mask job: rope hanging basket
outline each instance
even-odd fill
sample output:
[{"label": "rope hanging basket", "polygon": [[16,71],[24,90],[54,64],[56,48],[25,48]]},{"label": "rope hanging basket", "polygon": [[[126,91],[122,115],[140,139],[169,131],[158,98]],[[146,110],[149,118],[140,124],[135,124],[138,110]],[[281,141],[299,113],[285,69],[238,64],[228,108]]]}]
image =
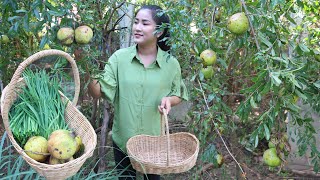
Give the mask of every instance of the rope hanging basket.
[{"label": "rope hanging basket", "polygon": [[[80,83],[79,72],[75,61],[70,55],[62,51],[52,49],[50,50],[44,50],[34,54],[21,63],[16,70],[10,82],[2,92],[1,101],[1,113],[3,120],[3,122],[9,138],[14,147],[27,163],[41,175],[48,179],[65,179],[76,174],[87,159],[92,156],[97,143],[97,136],[92,126],[85,116],[76,108],[80,90]],[[10,108],[18,97],[17,92],[21,87],[25,86],[24,80],[20,77],[27,66],[40,59],[48,56],[61,56],[67,59],[71,66],[74,77],[75,87],[74,98],[72,102],[62,93],[60,92],[61,99],[67,103],[65,111],[65,120],[70,130],[71,128],[76,134],[80,136],[84,145],[84,153],[79,157],[66,163],[53,165],[41,163],[29,157],[15,140],[10,128],[9,115]]]},{"label": "rope hanging basket", "polygon": [[[180,173],[185,172],[189,170],[195,165],[197,158],[199,150],[199,140],[192,134],[185,132],[180,132],[172,134],[169,134],[168,119],[165,110],[164,111],[161,120],[162,127],[161,136],[138,135],[130,138],[126,144],[128,156],[129,156],[133,168],[142,173],[147,174],[163,174]],[[166,129],[166,133],[165,133],[164,129]]]}]

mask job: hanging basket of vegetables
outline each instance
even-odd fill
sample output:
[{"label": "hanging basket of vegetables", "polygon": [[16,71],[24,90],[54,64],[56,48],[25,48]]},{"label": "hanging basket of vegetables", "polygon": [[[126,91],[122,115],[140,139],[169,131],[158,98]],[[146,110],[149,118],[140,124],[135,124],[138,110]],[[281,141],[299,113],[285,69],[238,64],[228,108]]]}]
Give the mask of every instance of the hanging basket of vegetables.
[{"label": "hanging basket of vegetables", "polygon": [[[39,174],[47,179],[65,179],[72,176],[77,173],[85,161],[92,156],[97,142],[97,136],[93,128],[87,119],[76,107],[80,90],[80,81],[78,68],[73,58],[68,54],[62,51],[52,49],[38,52],[25,60],[19,65],[11,80],[2,93],[1,98],[1,113],[6,131],[11,142],[17,151],[31,167],[33,167]],[[46,75],[44,71],[37,73],[32,72],[26,68],[34,62],[48,56],[59,56],[65,58],[71,64],[75,86],[74,98],[72,102],[59,90],[59,83]]]}]

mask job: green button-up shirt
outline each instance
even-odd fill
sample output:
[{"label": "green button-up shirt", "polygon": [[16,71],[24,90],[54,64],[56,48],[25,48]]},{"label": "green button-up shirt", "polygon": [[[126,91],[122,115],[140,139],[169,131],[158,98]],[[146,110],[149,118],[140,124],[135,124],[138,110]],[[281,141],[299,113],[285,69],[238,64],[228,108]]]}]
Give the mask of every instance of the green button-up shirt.
[{"label": "green button-up shirt", "polygon": [[160,124],[160,115],[158,108],[162,98],[166,96],[177,96],[185,100],[188,100],[188,95],[187,90],[181,78],[181,69],[178,61],[171,55],[159,48],[156,59],[152,64],[147,67],[144,66],[137,54],[136,45],[116,51],[110,58],[107,63],[103,74],[99,81],[103,95],[108,101],[114,105],[114,118],[112,130],[112,137],[114,142],[126,153],[126,143],[130,137],[141,134],[154,135],[160,135],[161,128]]}]

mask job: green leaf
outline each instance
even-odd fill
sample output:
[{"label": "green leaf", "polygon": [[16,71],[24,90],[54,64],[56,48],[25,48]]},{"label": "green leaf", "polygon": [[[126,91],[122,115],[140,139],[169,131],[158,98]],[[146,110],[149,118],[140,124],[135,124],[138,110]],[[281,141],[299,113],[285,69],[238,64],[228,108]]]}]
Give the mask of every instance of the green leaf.
[{"label": "green leaf", "polygon": [[218,154],[218,152],[214,144],[209,144],[206,148],[202,156],[201,155],[201,160],[204,162],[212,163],[216,165],[218,164],[217,159],[215,158]]},{"label": "green leaf", "polygon": [[26,13],[27,11],[23,9],[19,9],[21,10],[16,10],[16,13]]},{"label": "green leaf", "polygon": [[36,9],[34,9],[33,12],[35,16],[39,21],[40,19],[41,18],[38,10]]},{"label": "green leaf", "polygon": [[15,26],[12,26],[13,29],[16,33],[17,31],[19,26],[19,22],[15,22],[14,25]]},{"label": "green leaf", "polygon": [[49,10],[48,13],[53,16],[62,16],[66,14],[66,12],[64,11],[60,11],[60,12]]},{"label": "green leaf", "polygon": [[271,59],[282,62],[286,64],[290,63],[288,61],[288,60],[285,59],[280,57],[271,57]]},{"label": "green leaf", "polygon": [[269,47],[272,47],[272,43],[268,40],[267,41],[267,37],[266,39],[265,36],[261,33],[259,31],[258,36],[263,43]]},{"label": "green leaf", "polygon": [[260,92],[262,96],[263,95],[264,95],[269,92],[269,91],[271,87],[271,81],[268,80],[267,82],[263,87],[262,91]]},{"label": "green leaf", "polygon": [[265,123],[264,126],[266,140],[268,140],[270,139],[270,131],[267,125]]},{"label": "green leaf", "polygon": [[296,24],[295,20],[290,17],[290,13],[286,13],[285,16],[289,21],[295,25],[296,25]]},{"label": "green leaf", "polygon": [[258,108],[258,107],[253,98],[253,96],[251,96],[250,100],[250,104],[252,108]]},{"label": "green leaf", "polygon": [[41,48],[45,47],[44,46],[48,41],[48,37],[47,36],[43,36],[40,42],[40,43],[39,47]]},{"label": "green leaf", "polygon": [[228,66],[225,60],[221,58],[218,58],[218,62],[226,69],[228,68]]},{"label": "green leaf", "polygon": [[300,0],[297,0],[298,7],[299,5],[302,9],[304,7],[304,3]]},{"label": "green leaf", "polygon": [[320,80],[319,80],[315,82],[312,84],[319,89],[320,89]]},{"label": "green leaf", "polygon": [[307,96],[306,96],[298,90],[296,89],[295,88],[295,93],[301,98],[304,100],[307,100],[308,99]]},{"label": "green leaf", "polygon": [[258,145],[259,139],[259,136],[257,134],[255,137],[255,149]]},{"label": "green leaf", "polygon": [[291,79],[291,80],[294,85],[300,89],[302,89],[302,87],[296,79]]},{"label": "green leaf", "polygon": [[29,31],[29,19],[28,15],[25,15],[23,19],[23,26],[25,30]]},{"label": "green leaf", "polygon": [[277,86],[278,86],[283,82],[279,79],[280,73],[278,72],[271,72],[270,75],[272,83],[276,85]]},{"label": "green leaf", "polygon": [[11,16],[13,17],[9,17],[8,20],[9,21],[17,20],[22,18],[22,16]]},{"label": "green leaf", "polygon": [[215,94],[210,94],[207,99],[207,102],[211,102],[215,97]]},{"label": "green leaf", "polygon": [[224,37],[224,29],[221,28],[219,32],[219,37]]},{"label": "green leaf", "polygon": [[309,48],[303,44],[301,43],[297,45],[299,46],[299,47],[303,52],[308,53],[310,52]]}]

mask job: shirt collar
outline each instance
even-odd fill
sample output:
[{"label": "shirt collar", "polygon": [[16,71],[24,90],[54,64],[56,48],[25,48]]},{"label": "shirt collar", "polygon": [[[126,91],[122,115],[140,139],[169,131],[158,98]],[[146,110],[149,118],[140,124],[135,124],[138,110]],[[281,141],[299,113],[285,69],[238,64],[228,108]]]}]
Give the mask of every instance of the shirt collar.
[{"label": "shirt collar", "polygon": [[[159,66],[161,68],[163,67],[165,59],[166,59],[165,56],[165,51],[164,51],[158,46],[157,45],[158,50],[156,60],[156,62]],[[131,60],[131,61],[136,57],[137,53],[137,45],[131,47],[131,52],[129,57]]]}]

